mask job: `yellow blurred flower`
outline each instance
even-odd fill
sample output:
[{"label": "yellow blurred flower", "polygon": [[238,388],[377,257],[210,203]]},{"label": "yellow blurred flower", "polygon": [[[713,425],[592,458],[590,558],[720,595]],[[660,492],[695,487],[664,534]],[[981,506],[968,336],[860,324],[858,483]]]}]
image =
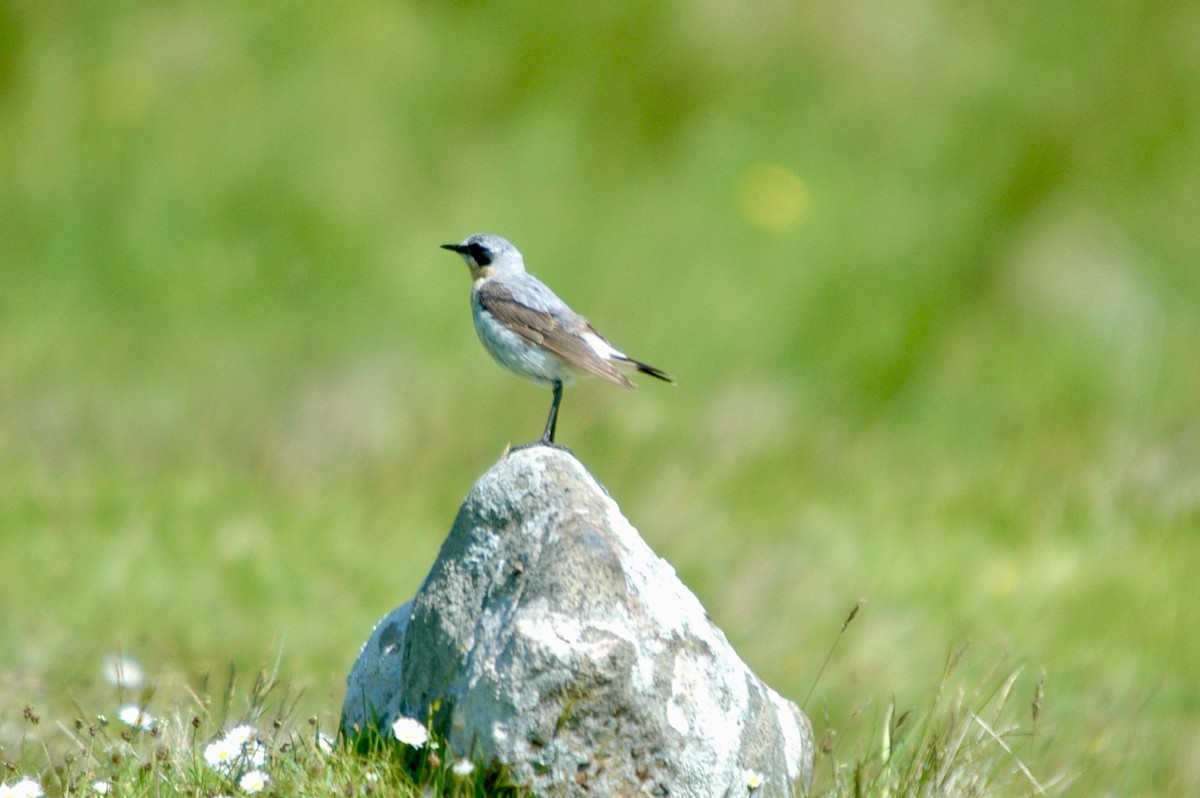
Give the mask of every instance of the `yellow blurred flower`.
[{"label": "yellow blurred flower", "polygon": [[794,171],[783,165],[770,163],[760,163],[752,166],[746,170],[739,183],[737,193],[738,205],[744,217],[754,226],[773,233],[783,232],[799,223],[809,206],[808,191],[803,181]]}]

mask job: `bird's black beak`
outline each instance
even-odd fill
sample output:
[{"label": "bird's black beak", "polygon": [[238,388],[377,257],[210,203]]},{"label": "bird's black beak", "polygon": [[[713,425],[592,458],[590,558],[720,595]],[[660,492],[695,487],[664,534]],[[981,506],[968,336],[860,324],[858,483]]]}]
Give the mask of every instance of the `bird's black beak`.
[{"label": "bird's black beak", "polygon": [[466,253],[468,249],[467,247],[459,244],[442,244],[441,248],[455,252],[461,255]]}]

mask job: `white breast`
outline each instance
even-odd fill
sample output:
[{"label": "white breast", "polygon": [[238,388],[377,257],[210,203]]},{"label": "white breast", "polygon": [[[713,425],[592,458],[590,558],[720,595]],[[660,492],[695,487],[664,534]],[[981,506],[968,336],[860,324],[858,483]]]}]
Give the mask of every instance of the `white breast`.
[{"label": "white breast", "polygon": [[532,344],[502,325],[493,315],[481,307],[478,301],[473,301],[473,315],[476,331],[482,343],[494,359],[501,365],[516,374],[546,387],[552,387],[555,381],[561,381],[565,386],[573,383],[579,372],[553,353]]}]

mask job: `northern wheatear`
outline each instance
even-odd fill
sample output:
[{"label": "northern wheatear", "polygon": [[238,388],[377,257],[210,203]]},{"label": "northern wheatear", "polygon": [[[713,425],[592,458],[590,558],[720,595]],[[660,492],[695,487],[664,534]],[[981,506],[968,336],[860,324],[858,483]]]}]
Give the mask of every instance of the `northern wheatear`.
[{"label": "northern wheatear", "polygon": [[468,265],[473,282],[472,307],[474,323],[480,340],[498,363],[514,373],[553,390],[553,399],[541,444],[553,444],[558,411],[564,387],[580,377],[597,376],[628,390],[636,388],[623,371],[638,371],[673,384],[673,378],[661,370],[633,359],[611,346],[584,317],[575,312],[543,283],[526,272],[521,254],[509,241],[493,234],[474,234],[460,244],[446,244],[441,247],[459,253]]}]

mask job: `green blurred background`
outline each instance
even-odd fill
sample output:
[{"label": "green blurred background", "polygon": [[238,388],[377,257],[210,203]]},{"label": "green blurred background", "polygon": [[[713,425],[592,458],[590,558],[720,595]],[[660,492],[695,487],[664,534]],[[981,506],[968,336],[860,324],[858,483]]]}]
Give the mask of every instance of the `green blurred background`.
[{"label": "green blurred background", "polygon": [[1040,778],[1071,774],[1076,794],[1187,794],[1200,786],[1200,268],[1200,6],[1194,3],[640,2],[607,4],[1,2],[0,12],[0,746],[20,733],[20,706],[110,708],[99,662],[117,649],[136,657],[153,677],[195,685],[274,660],[328,727],[340,707],[343,678],[375,620],[415,592],[468,488],[504,448],[539,435],[550,394],[501,371],[479,346],[469,319],[466,267],[437,246],[485,230],[511,238],[535,271],[625,350],[678,376],[677,389],[648,383],[632,397],[595,381],[568,390],[558,431],[698,595],[750,665],[785,695],[803,702],[842,619],[859,597],[867,599],[806,706],[841,757],[894,695],[901,709],[926,704],[951,649],[972,642],[960,673],[968,688],[1019,665],[1018,701],[1031,701],[1038,672],[1046,671],[1045,707],[1021,755]]}]

